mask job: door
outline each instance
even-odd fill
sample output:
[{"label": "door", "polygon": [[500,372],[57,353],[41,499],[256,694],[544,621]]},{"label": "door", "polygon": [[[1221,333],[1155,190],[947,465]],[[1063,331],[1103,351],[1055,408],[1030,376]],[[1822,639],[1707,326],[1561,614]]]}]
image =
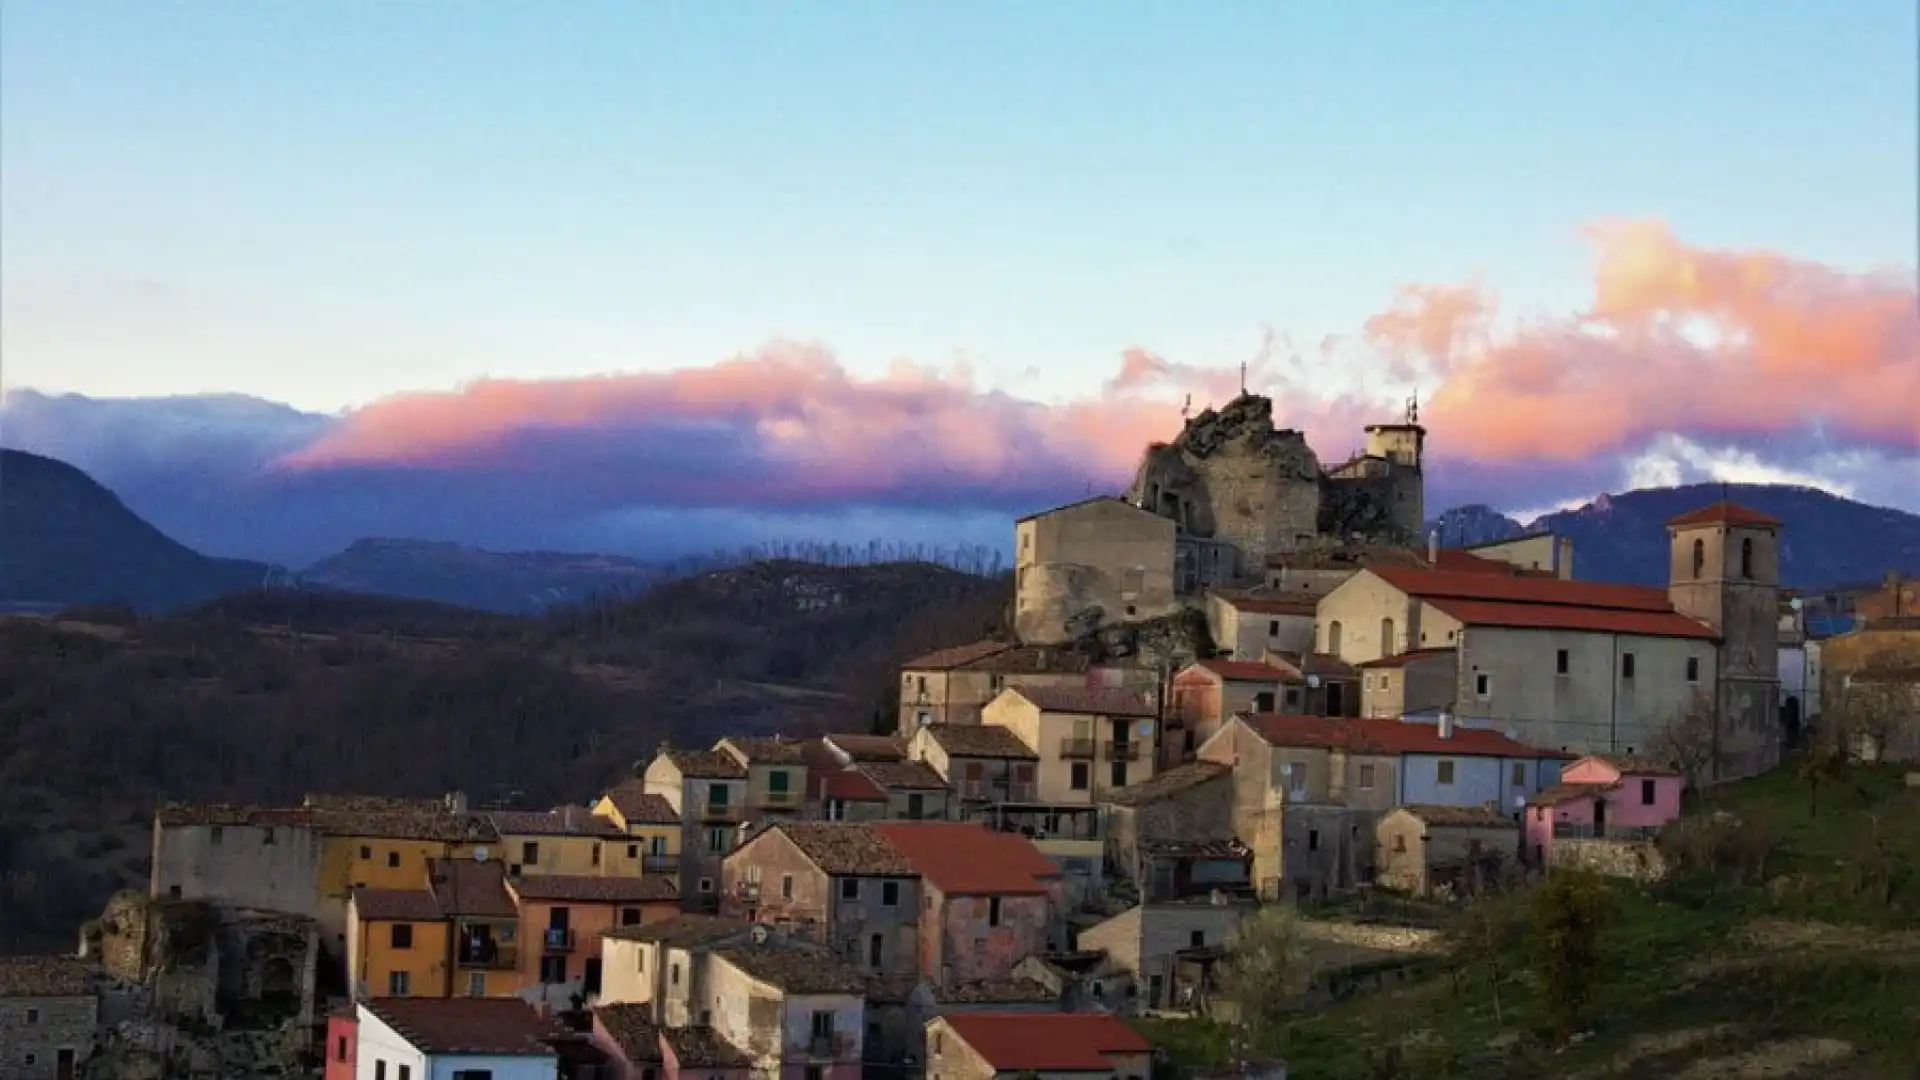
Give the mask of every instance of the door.
[{"label": "door", "polygon": [[1595,838],[1604,838],[1606,833],[1607,803],[1605,799],[1598,798],[1594,799],[1593,832]]},{"label": "door", "polygon": [[586,959],[584,966],[583,981],[584,993],[590,996],[596,996],[600,992],[602,969],[602,960],[596,957]]},{"label": "door", "polygon": [[70,1048],[62,1048],[57,1051],[56,1074],[58,1080],[75,1080],[76,1062],[76,1051]]}]

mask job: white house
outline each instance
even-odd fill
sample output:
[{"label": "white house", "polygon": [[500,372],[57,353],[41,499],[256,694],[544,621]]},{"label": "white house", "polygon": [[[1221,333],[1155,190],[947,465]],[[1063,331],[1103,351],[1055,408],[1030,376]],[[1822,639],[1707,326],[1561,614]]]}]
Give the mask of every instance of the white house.
[{"label": "white house", "polygon": [[558,1026],[518,998],[379,998],[359,1003],[355,1080],[558,1080],[559,1057],[550,1040],[564,1036]]}]

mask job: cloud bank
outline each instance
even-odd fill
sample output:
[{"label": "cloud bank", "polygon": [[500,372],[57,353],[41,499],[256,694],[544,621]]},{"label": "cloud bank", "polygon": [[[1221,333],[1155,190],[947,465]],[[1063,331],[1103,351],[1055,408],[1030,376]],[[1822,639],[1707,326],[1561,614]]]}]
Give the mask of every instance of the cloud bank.
[{"label": "cloud bank", "polygon": [[[1007,516],[1125,485],[1143,445],[1178,432],[1181,401],[1224,403],[1240,386],[1239,365],[1195,366],[1135,348],[1118,357],[1114,375],[1081,399],[1047,404],[976,386],[969,371],[898,365],[877,378],[852,376],[820,345],[784,341],[704,368],[547,381],[485,380],[454,391],[400,395],[333,417],[241,397],[99,400],[15,391],[0,406],[0,443],[68,459],[93,473],[165,529],[207,549],[302,564],[365,534],[457,539],[499,547],[562,547],[674,553],[785,535],[887,535],[1004,544]],[[1339,460],[1359,445],[1363,425],[1399,415],[1401,394],[1419,388],[1430,433],[1429,507],[1474,500],[1518,510],[1638,485],[1712,479],[1805,482],[1859,498],[1920,509],[1920,328],[1911,273],[1852,273],[1778,254],[1691,248],[1658,223],[1628,222],[1587,229],[1596,252],[1592,299],[1583,310],[1552,320],[1502,321],[1496,296],[1482,283],[1410,286],[1352,336],[1304,347],[1273,334],[1248,362],[1247,382],[1274,397],[1278,421],[1305,430],[1323,460]],[[1364,371],[1381,400],[1325,391],[1333,366]]]}]

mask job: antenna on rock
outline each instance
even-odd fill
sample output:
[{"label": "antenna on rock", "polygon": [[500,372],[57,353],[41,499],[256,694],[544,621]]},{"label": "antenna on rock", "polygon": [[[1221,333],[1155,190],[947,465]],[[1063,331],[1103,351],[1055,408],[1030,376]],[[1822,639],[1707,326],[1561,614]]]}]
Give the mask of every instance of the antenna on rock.
[{"label": "antenna on rock", "polygon": [[1247,393],[1246,382],[1247,365],[1245,361],[1240,362],[1240,393],[1243,397]]},{"label": "antenna on rock", "polygon": [[1192,396],[1189,392],[1185,397],[1180,413],[1184,422],[1191,416]]}]

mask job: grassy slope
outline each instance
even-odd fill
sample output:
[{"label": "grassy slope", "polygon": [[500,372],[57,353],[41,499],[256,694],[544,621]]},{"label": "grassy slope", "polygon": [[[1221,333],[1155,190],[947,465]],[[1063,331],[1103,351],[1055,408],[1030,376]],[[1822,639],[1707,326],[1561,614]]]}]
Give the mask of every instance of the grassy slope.
[{"label": "grassy slope", "polygon": [[[1841,790],[1822,789],[1818,813],[1810,816],[1808,789],[1790,768],[1716,792],[1706,807],[1777,822],[1786,835],[1767,888],[1721,888],[1713,897],[1654,895],[1623,885],[1606,943],[1614,962],[1586,1038],[1556,1054],[1534,1034],[1542,1015],[1527,974],[1521,969],[1499,987],[1505,1022],[1496,1018],[1492,988],[1484,974],[1469,975],[1458,991],[1446,976],[1337,1004],[1258,1037],[1304,1080],[1381,1077],[1594,1078],[1606,1076],[1738,1077],[1905,1078],[1920,1076],[1920,788],[1906,788],[1894,769],[1858,770]],[[1225,1030],[1200,1022],[1145,1023],[1142,1028],[1184,1064],[1213,1064],[1224,1058]],[[1892,902],[1856,886],[1869,815],[1878,815],[1897,855]],[[1405,1056],[1401,1072],[1376,1072],[1368,1053],[1397,1043]],[[1782,1071],[1758,1072],[1759,1059]]]}]

